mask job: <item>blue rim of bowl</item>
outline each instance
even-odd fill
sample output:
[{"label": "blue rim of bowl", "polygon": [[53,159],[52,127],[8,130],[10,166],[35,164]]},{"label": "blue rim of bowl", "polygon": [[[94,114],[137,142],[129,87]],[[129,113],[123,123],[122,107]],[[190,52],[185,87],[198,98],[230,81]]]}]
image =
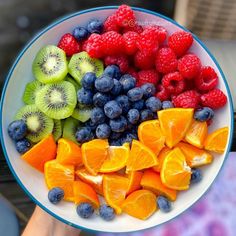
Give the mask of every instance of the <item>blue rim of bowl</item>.
[{"label": "blue rim of bowl", "polygon": [[[71,18],[82,14],[101,10],[114,9],[114,10],[118,8],[118,6],[106,6],[104,7],[98,7],[80,11],[63,17],[50,24],[50,25],[42,30],[29,42],[27,44],[20,53],[15,60],[6,78],[2,92],[1,100],[0,105],[1,123],[0,128],[0,138],[2,145],[4,154],[11,171],[16,179],[18,183],[21,187],[32,200],[40,207],[48,213],[57,219],[64,223],[79,229],[83,229],[88,231],[99,232],[105,232],[103,231],[95,230],[78,225],[70,222],[52,212],[37,200],[32,195],[25,187],[17,175],[12,166],[6,151],[5,145],[3,137],[2,112],[5,95],[7,88],[8,83],[14,70],[18,63],[21,58],[27,50],[39,37],[52,28],[66,20]],[[224,82],[228,94],[229,102],[231,117],[231,124],[229,141],[225,155],[225,157],[221,169],[222,169],[226,159],[229,153],[232,143],[234,124],[233,103],[231,93],[226,79],[222,70],[219,65],[217,61],[205,45],[198,37],[193,34],[194,39],[201,45],[211,58],[214,62],[220,72]],[[164,19],[181,28],[186,31],[191,32],[184,27],[180,25],[175,21],[161,14],[148,10],[141,8],[136,7],[132,7],[133,10],[157,16]],[[168,222],[183,213],[192,206],[199,200],[203,197],[204,194],[208,192],[210,187],[219,175],[220,170],[217,175],[211,183],[206,191],[202,193],[202,195],[186,209],[171,219],[167,221],[162,223],[163,224]],[[122,232],[115,232],[109,231],[112,233],[121,233],[141,231],[149,229],[157,226],[151,226],[151,227],[139,230]]]}]

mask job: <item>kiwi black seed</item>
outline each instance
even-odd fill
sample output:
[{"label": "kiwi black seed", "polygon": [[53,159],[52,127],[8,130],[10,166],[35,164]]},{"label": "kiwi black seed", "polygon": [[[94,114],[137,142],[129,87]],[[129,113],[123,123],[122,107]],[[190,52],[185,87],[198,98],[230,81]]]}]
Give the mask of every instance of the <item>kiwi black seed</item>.
[{"label": "kiwi black seed", "polygon": [[54,125],[52,133],[54,137],[55,141],[57,141],[62,135],[62,127],[61,120],[58,120],[54,119]]}]

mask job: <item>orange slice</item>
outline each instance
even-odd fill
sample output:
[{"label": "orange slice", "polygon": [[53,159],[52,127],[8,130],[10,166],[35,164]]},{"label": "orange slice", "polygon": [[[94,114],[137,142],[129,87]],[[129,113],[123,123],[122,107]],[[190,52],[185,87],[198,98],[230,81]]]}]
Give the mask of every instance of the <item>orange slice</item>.
[{"label": "orange slice", "polygon": [[158,157],[159,163],[157,166],[152,167],[153,170],[157,172],[160,172],[162,164],[164,160],[167,155],[171,150],[170,148],[166,147],[164,147],[161,151],[157,157]]},{"label": "orange slice", "polygon": [[141,185],[140,184],[143,173],[140,171],[133,171],[129,173],[128,174],[129,183],[128,187],[127,194],[128,195],[133,192],[141,188]]},{"label": "orange slice", "polygon": [[193,167],[197,167],[212,163],[213,157],[210,153],[209,153],[204,150],[198,148],[186,143],[181,142],[175,147],[179,147],[185,156],[186,161],[188,165],[192,168]]},{"label": "orange slice", "polygon": [[132,171],[140,170],[154,166],[158,165],[158,160],[154,152],[149,148],[140,142],[136,140],[133,140],[132,143],[131,149],[127,162],[126,167],[127,165],[126,170],[127,172]]},{"label": "orange slice", "polygon": [[65,194],[64,199],[69,201],[73,201],[74,197],[73,189],[74,175],[74,166],[72,165],[62,165],[55,160],[53,160],[45,163],[45,171],[44,175],[46,184],[49,190],[50,189],[55,187],[59,187],[63,189]]},{"label": "orange slice", "polygon": [[151,216],[157,209],[156,202],[156,198],[155,194],[150,191],[146,190],[137,190],[129,195],[123,203],[122,206],[123,211],[133,217],[143,220],[145,220]]},{"label": "orange slice", "polygon": [[150,121],[146,121],[141,123],[138,128],[138,135],[139,139],[142,143],[148,147],[149,147],[157,156],[161,150],[165,145],[164,146],[165,141],[165,137],[162,133],[160,128],[159,121],[157,120],[152,120]]},{"label": "orange slice", "polygon": [[72,141],[62,138],[58,140],[57,157],[57,161],[62,164],[67,165],[77,165],[77,166],[82,164],[82,155],[80,147],[75,143]]},{"label": "orange slice", "polygon": [[98,139],[94,139],[94,140],[84,143],[83,143],[81,148],[82,152],[82,158],[84,165],[89,172],[94,175],[96,175],[97,174],[106,158],[107,158],[108,150],[109,145],[107,140]]},{"label": "orange slice", "polygon": [[108,204],[115,209],[115,210],[117,214],[121,214],[122,212],[121,206],[124,200],[128,189],[129,182],[128,178],[114,174],[112,175],[104,175],[103,182],[103,190],[105,199],[107,203]]},{"label": "orange slice", "polygon": [[169,109],[158,111],[158,116],[160,124],[161,129],[166,138],[165,142],[168,147],[171,148],[173,147],[184,138],[186,133],[190,126],[193,118],[193,112],[194,110],[190,108],[173,108]]},{"label": "orange slice", "polygon": [[216,130],[212,133],[208,135],[205,141],[205,143],[204,145],[206,150],[213,151],[219,153],[223,153],[225,150],[227,144],[229,128],[228,127],[224,127]]},{"label": "orange slice", "polygon": [[161,170],[161,180],[163,184],[172,189],[179,190],[185,190],[189,188],[190,181],[191,175],[191,169],[187,164],[185,160],[185,156],[179,148],[175,148],[170,152],[164,160]]},{"label": "orange slice", "polygon": [[21,156],[21,158],[33,167],[38,170],[42,172],[44,172],[44,165],[46,162],[56,158],[56,152],[57,147],[53,137],[53,135],[49,135],[49,136],[43,139],[38,143],[31,148],[31,149]]},{"label": "orange slice", "polygon": [[99,200],[97,195],[95,191],[90,185],[79,180],[75,181],[74,181],[73,187],[74,193],[74,200],[75,204],[79,204],[83,202],[87,202],[92,204],[95,208],[98,208],[99,206]]},{"label": "orange slice", "polygon": [[186,134],[185,138],[185,142],[186,141],[194,146],[198,147],[199,148],[203,148],[204,142],[207,135],[208,129],[207,123],[206,122],[202,122],[194,120],[191,125],[189,129]]}]

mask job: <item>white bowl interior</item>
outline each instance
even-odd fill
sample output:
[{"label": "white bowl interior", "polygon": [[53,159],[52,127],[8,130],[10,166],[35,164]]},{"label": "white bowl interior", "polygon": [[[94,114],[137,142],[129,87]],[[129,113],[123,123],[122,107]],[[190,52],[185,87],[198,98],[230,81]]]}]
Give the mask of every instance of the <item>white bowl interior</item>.
[{"label": "white bowl interior", "polygon": [[[48,191],[44,182],[43,175],[32,168],[19,158],[20,157],[13,146],[14,146],[7,133],[7,126],[13,118],[16,112],[23,104],[21,99],[26,83],[34,79],[31,70],[31,64],[38,50],[43,46],[50,44],[56,44],[61,36],[67,32],[71,32],[73,28],[79,25],[85,25],[87,21],[93,18],[99,18],[103,19],[112,13],[114,9],[105,8],[82,12],[83,14],[78,13],[64,19],[49,27],[29,44],[26,50],[22,53],[10,74],[9,80],[6,86],[5,94],[3,94],[2,119],[2,140],[5,153],[18,181],[22,186],[40,206],[59,219],[69,224],[93,230],[108,232],[127,232],[145,229],[161,224],[173,218],[181,213],[198,200],[209,187],[219,172],[226,157],[226,152],[221,155],[215,155],[214,164],[204,167],[203,178],[202,182],[192,187],[187,191],[179,193],[177,200],[173,204],[173,209],[169,214],[164,214],[159,211],[146,221],[142,221],[131,217],[125,214],[118,216],[111,222],[105,222],[100,217],[96,216],[89,220],[85,220],[78,217],[73,203],[63,202],[58,206],[49,203],[47,196]],[[229,101],[225,107],[217,111],[215,116],[213,125],[211,125],[210,131],[220,127],[226,126],[230,126],[230,135],[232,132],[232,120],[233,112],[230,103],[230,95],[223,80],[222,75],[211,57],[201,45],[195,40],[191,48],[191,52],[196,53],[201,60],[203,65],[208,65],[213,67],[217,73],[220,79],[219,88],[227,94]],[[168,31],[169,34],[181,29],[180,27],[165,19],[157,15],[152,14],[149,12],[136,9],[136,14],[139,22],[143,24],[156,24],[164,26]]]}]

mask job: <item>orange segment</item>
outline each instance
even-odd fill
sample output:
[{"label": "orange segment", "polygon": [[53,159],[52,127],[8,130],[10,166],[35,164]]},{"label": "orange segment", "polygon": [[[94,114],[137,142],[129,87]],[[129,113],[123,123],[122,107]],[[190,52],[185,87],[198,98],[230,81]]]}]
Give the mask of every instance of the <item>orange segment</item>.
[{"label": "orange segment", "polygon": [[204,150],[198,148],[186,143],[181,142],[175,147],[179,147],[185,156],[186,161],[188,165],[192,168],[193,167],[197,167],[212,163],[213,157],[210,153],[209,153]]},{"label": "orange segment", "polygon": [[99,206],[99,201],[98,197],[96,193],[92,187],[86,183],[83,182],[79,180],[75,181],[74,181],[73,187],[74,193],[74,200],[75,204],[79,204],[83,202],[87,202],[92,204],[95,208],[98,208]]},{"label": "orange segment", "polygon": [[161,129],[166,138],[166,145],[170,148],[174,147],[177,143],[181,141],[184,137],[191,124],[193,117],[193,111],[195,110],[188,108],[189,109],[183,108],[173,108],[169,109],[158,111],[158,116],[160,124]]},{"label": "orange segment", "polygon": [[57,147],[53,137],[53,135],[49,135],[49,136],[43,139],[38,143],[31,148],[31,149],[21,156],[21,158],[33,167],[42,172],[44,172],[44,164],[48,161],[55,159],[56,155],[56,151]]},{"label": "orange segment", "polygon": [[206,122],[202,122],[194,120],[191,125],[189,129],[186,134],[185,139],[186,141],[194,146],[198,147],[199,148],[203,148],[203,146],[205,139],[207,135],[208,129],[207,123]]},{"label": "orange segment", "polygon": [[117,175],[113,174],[115,175],[104,175],[103,182],[103,190],[105,199],[107,203],[108,204],[115,209],[115,210],[117,214],[121,214],[122,212],[121,206],[125,198],[128,188],[129,182],[128,178]]},{"label": "orange segment", "polygon": [[62,164],[67,165],[77,165],[77,166],[82,164],[82,156],[80,147],[75,143],[72,141],[62,138],[58,141],[57,157],[57,161]]},{"label": "orange segment", "polygon": [[162,133],[160,128],[159,121],[157,120],[152,120],[150,121],[146,121],[141,123],[138,128],[138,135],[139,139],[142,143],[148,147],[157,155],[158,155],[160,151],[165,145],[164,146],[165,141],[165,137]]},{"label": "orange segment", "polygon": [[160,172],[162,164],[164,160],[167,155],[171,150],[170,148],[166,147],[164,147],[161,151],[157,157],[158,157],[159,163],[157,166],[152,167],[153,170],[157,172]]},{"label": "orange segment", "polygon": [[126,170],[127,172],[132,171],[140,170],[154,166],[158,165],[158,160],[154,152],[149,148],[140,142],[136,140],[133,140],[132,143],[130,154],[127,161]]},{"label": "orange segment", "polygon": [[137,190],[129,195],[123,203],[122,206],[123,211],[129,215],[142,220],[146,220],[148,218],[157,210],[156,201],[156,196],[151,191],[145,190]]},{"label": "orange segment", "polygon": [[107,140],[98,139],[94,139],[94,140],[84,143],[81,148],[82,152],[82,159],[84,164],[86,168],[91,174],[95,175],[97,174],[106,158],[107,158],[108,150],[109,145]]},{"label": "orange segment", "polygon": [[129,173],[128,174],[129,183],[128,187],[127,194],[128,195],[133,192],[141,188],[141,185],[140,184],[143,173],[140,171],[133,171]]},{"label": "orange segment", "polygon": [[177,194],[176,190],[171,189],[162,184],[160,174],[149,169],[150,170],[145,170],[141,180],[141,186],[145,189],[152,191],[153,193],[157,195],[161,195],[166,196],[169,200],[174,201],[176,200],[176,196]]},{"label": "orange segment", "polygon": [[172,189],[179,190],[185,190],[189,188],[190,181],[191,175],[191,168],[186,164],[185,157],[181,150],[179,148],[175,148],[170,152],[164,160],[161,170],[161,180],[163,184]]},{"label": "orange segment", "polygon": [[225,150],[227,143],[229,129],[228,127],[224,127],[216,130],[212,133],[208,135],[205,141],[205,143],[204,145],[206,150],[213,151],[219,153],[223,153]]},{"label": "orange segment", "polygon": [[54,187],[59,187],[63,189],[65,194],[64,199],[66,200],[73,201],[74,197],[73,189],[74,175],[74,166],[72,165],[62,165],[55,160],[53,160],[45,163],[45,171],[44,175],[46,184],[49,190],[50,189]]}]

